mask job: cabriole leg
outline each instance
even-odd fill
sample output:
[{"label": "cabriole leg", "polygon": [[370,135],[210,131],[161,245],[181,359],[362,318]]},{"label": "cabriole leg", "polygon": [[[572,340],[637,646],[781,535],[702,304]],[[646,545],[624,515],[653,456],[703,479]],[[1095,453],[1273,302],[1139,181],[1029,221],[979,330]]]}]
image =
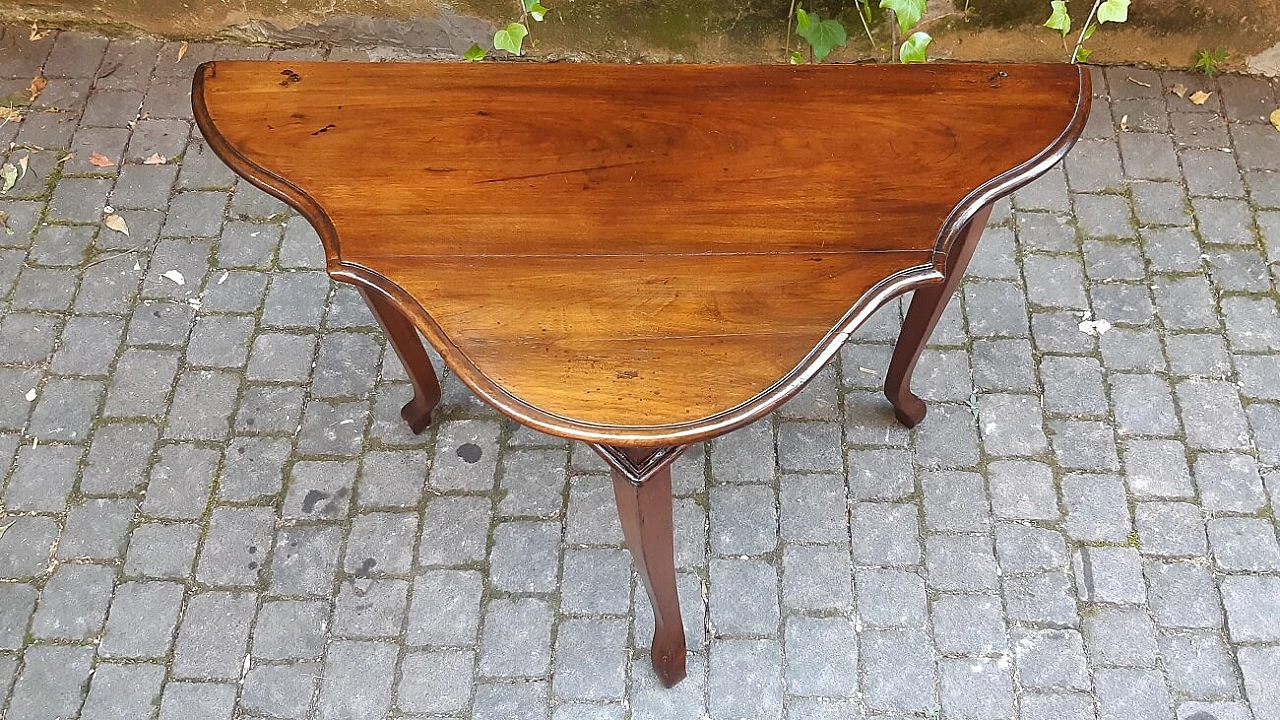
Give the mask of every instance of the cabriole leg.
[{"label": "cabriole leg", "polygon": [[[672,687],[686,676],[686,645],[677,592],[673,540],[672,491],[670,467],[668,462],[638,485],[624,472],[615,468],[612,472],[614,491],[624,536],[653,609],[655,625],[652,647],[652,661],[655,672],[664,686]],[[624,453],[638,464],[651,454],[652,450],[628,450]]]},{"label": "cabriole leg", "polygon": [[926,407],[923,401],[911,391],[910,386],[913,371],[927,342],[959,283],[975,250],[991,211],[989,205],[978,212],[970,221],[966,229],[951,249],[947,259],[944,279],[941,283],[915,290],[886,375],[884,393],[894,408],[896,419],[907,428],[915,427],[925,417]]},{"label": "cabriole leg", "polygon": [[401,409],[401,416],[408,424],[413,433],[420,434],[430,424],[432,412],[441,398],[440,385],[431,362],[414,326],[404,314],[382,295],[362,288],[361,293],[373,314],[386,334],[411,381],[415,396]]}]

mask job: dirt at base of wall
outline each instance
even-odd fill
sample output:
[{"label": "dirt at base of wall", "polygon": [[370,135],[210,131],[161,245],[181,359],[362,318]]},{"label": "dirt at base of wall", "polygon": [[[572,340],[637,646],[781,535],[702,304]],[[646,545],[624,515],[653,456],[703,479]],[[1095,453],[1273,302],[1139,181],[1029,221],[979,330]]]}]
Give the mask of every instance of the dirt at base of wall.
[{"label": "dirt at base of wall", "polygon": [[[490,47],[496,26],[520,18],[518,0],[463,0],[455,6],[431,0],[251,0],[190,3],[174,0],[98,0],[90,8],[75,0],[0,0],[0,22],[95,30],[112,35],[142,34],[182,40],[219,40],[280,45],[320,44],[381,49],[387,56],[457,57],[474,43]],[[535,25],[530,50],[535,55],[604,61],[775,62],[786,58],[786,22],[791,0],[749,0],[732,4],[701,0],[553,0],[546,22]],[[1093,62],[1189,68],[1199,50],[1223,48],[1229,56],[1224,68],[1280,76],[1280,0],[1223,0],[1209,4],[1186,0],[1133,0],[1127,25],[1103,25],[1090,41]],[[1048,14],[1048,0],[956,0],[955,5],[934,0],[925,21],[935,40],[929,52],[938,59],[1017,61],[1066,60],[1071,43],[1039,25]],[[828,16],[842,17],[849,30],[849,44],[831,55],[831,61],[885,60],[889,29],[872,26],[873,44],[856,18],[856,0],[828,0],[826,4],[804,3]],[[1083,16],[1092,3],[1072,0],[1077,16]]]}]

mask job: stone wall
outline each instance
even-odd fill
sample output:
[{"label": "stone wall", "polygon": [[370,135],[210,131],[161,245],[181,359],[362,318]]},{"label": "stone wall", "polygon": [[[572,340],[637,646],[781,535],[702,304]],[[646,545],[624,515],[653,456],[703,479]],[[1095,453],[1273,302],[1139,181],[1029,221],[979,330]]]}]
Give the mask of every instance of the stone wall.
[{"label": "stone wall", "polygon": [[[213,38],[257,42],[379,46],[392,53],[425,56],[454,54],[491,36],[495,23],[504,23],[519,16],[519,0],[459,0],[451,5],[434,0],[219,0],[200,2],[171,0],[0,0],[0,22],[36,22],[62,27],[75,26],[184,39]],[[765,61],[782,59],[789,0],[553,0],[547,22],[536,27],[534,53],[600,60]],[[1133,0],[1128,26],[1103,28],[1091,42],[1096,63],[1142,63],[1168,67],[1189,66],[1197,49],[1224,47],[1231,55],[1230,67],[1274,74],[1280,71],[1280,0]],[[933,0],[929,30],[936,37],[932,55],[960,59],[1049,60],[1066,58],[1068,52],[1052,32],[1038,26],[1048,14],[1048,0],[955,0],[954,4]],[[856,20],[854,0],[827,0],[806,3],[826,16],[843,16],[850,31],[850,45],[831,59],[849,61],[877,56]],[[1090,7],[1086,0],[1072,0],[1074,14],[1081,17]],[[877,27],[880,43],[888,34]]]}]

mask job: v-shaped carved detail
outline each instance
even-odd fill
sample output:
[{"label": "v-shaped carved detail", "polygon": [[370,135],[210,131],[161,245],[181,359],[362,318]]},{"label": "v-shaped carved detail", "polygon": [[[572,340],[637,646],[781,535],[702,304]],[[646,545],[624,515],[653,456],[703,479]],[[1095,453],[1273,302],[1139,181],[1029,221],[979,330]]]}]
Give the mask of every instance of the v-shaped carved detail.
[{"label": "v-shaped carved detail", "polygon": [[588,443],[590,447],[606,461],[612,469],[619,473],[635,486],[641,485],[656,473],[672,463],[687,449],[689,445],[663,447],[655,449],[638,462],[628,455],[627,449],[613,446]]}]

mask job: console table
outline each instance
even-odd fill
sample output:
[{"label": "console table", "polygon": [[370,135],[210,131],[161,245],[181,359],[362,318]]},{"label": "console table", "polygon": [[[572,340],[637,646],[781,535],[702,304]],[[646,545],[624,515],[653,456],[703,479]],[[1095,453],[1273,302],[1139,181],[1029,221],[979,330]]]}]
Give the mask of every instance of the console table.
[{"label": "console table", "polygon": [[537,430],[589,443],[610,465],[624,535],[654,609],[653,664],[668,687],[685,677],[685,652],[673,558],[670,463],[691,443],[721,435],[763,417],[796,393],[881,304],[915,290],[888,372],[884,390],[900,421],[912,427],[924,417],[925,405],[909,390],[913,367],[976,247],[993,202],[1037,177],[1062,158],[1080,134],[1090,108],[1090,74],[1081,66],[988,64],[752,66],[541,64],[524,63],[432,64],[213,62],[197,69],[192,97],[196,121],[210,146],[237,174],[296,208],[313,224],[324,246],[331,277],[358,286],[410,375],[414,394],[401,413],[416,433],[426,428],[441,392],[419,332],[473,391],[508,416]]}]

